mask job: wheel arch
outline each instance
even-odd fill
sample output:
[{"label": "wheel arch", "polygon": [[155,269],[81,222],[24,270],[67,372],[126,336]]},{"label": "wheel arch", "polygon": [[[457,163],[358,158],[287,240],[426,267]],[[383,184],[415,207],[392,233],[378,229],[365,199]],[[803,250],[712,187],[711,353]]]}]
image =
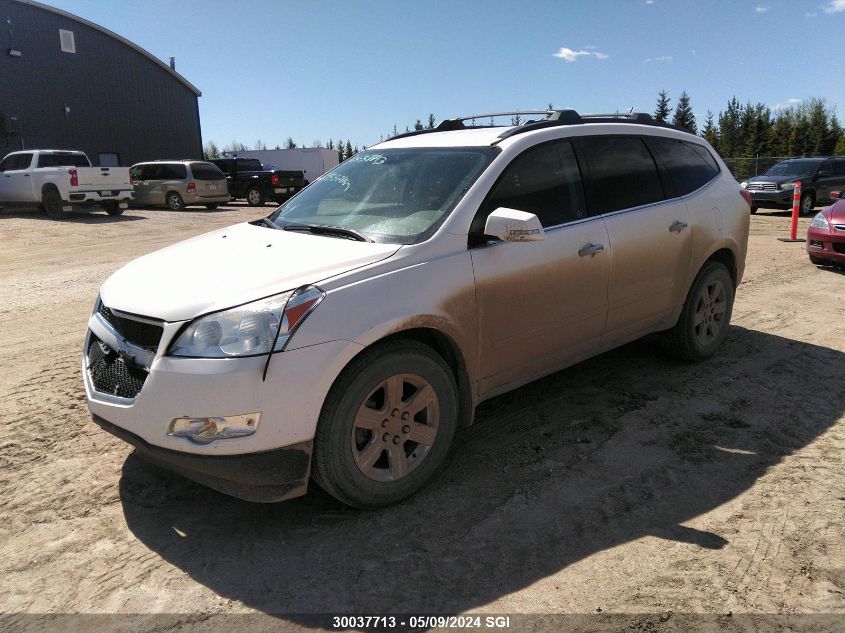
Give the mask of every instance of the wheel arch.
[{"label": "wheel arch", "polygon": [[432,327],[423,326],[409,328],[392,332],[374,340],[365,346],[352,357],[338,374],[338,377],[359,355],[372,348],[389,342],[405,340],[411,340],[427,346],[435,352],[446,362],[453,374],[458,391],[459,403],[459,427],[470,426],[474,420],[474,401],[470,378],[465,357],[460,348],[452,337],[440,330]]},{"label": "wheel arch", "polygon": [[736,256],[732,249],[727,247],[723,247],[712,253],[702,264],[699,268],[699,272],[708,261],[715,261],[724,265],[729,271],[735,290],[738,284],[738,273]]}]

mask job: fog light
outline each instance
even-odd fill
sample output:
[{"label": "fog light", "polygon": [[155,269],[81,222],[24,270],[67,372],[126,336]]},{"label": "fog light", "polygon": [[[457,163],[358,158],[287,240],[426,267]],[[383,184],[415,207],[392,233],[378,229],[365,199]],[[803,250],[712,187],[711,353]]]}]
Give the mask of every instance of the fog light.
[{"label": "fog light", "polygon": [[167,434],[176,437],[185,437],[194,442],[202,444],[207,444],[216,440],[243,437],[254,434],[258,426],[260,418],[260,413],[253,413],[243,415],[215,417],[179,418],[172,419],[169,425]]}]

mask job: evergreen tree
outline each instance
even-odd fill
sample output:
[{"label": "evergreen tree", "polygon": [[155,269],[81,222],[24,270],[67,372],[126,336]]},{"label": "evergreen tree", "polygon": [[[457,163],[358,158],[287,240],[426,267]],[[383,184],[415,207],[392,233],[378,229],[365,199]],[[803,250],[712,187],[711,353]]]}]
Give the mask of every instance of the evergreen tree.
[{"label": "evergreen tree", "polygon": [[690,104],[690,98],[686,91],[683,91],[679,97],[673,117],[672,124],[683,129],[687,130],[693,134],[697,134],[697,127],[695,117]]},{"label": "evergreen tree", "polygon": [[433,129],[435,126],[435,117],[433,113],[430,113],[428,117],[428,121],[427,126],[428,129]]},{"label": "evergreen tree", "polygon": [[204,159],[208,160],[209,159],[220,158],[221,154],[219,149],[217,145],[213,141],[209,141],[203,149],[203,153]]},{"label": "evergreen tree", "polygon": [[654,119],[659,122],[666,122],[670,114],[671,110],[669,105],[670,99],[666,91],[665,90],[661,90],[658,97],[657,104],[654,114]]},{"label": "evergreen tree", "polygon": [[742,108],[735,96],[729,102],[726,110],[719,113],[719,146],[717,149],[722,156],[732,158],[736,156],[740,140],[740,124],[742,113]]},{"label": "evergreen tree", "polygon": [[352,146],[349,140],[347,140],[345,147],[345,154],[347,159],[352,157],[354,154]]},{"label": "evergreen tree", "polygon": [[329,149],[334,149],[334,144],[332,139],[330,138],[327,143],[326,148]]},{"label": "evergreen tree", "polygon": [[339,139],[337,143],[337,147],[339,163],[344,161],[346,157],[345,155],[343,141]]},{"label": "evergreen tree", "polygon": [[840,136],[835,146],[834,154],[838,156],[845,155],[845,135]]},{"label": "evergreen tree", "polygon": [[419,131],[424,129],[424,127],[420,119],[417,119],[414,125],[414,130]]},{"label": "evergreen tree", "polygon": [[285,142],[287,150],[288,149],[295,149],[297,148],[297,144],[295,142],[292,138],[293,137],[288,137]]},{"label": "evergreen tree", "polygon": [[522,123],[522,119],[518,112],[516,115],[511,118],[511,124],[514,126],[518,126]]},{"label": "evergreen tree", "polygon": [[702,137],[715,148],[718,144],[718,130],[714,121],[714,116],[712,112],[708,110],[704,127],[701,133]]}]

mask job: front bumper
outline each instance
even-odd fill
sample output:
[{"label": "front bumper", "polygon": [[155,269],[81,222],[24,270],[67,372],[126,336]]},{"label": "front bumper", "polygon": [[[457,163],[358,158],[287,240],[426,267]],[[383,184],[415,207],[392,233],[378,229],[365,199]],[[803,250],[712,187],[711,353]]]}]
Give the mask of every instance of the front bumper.
[{"label": "front bumper", "polygon": [[277,502],[304,495],[307,491],[312,449],[310,441],[270,451],[241,455],[214,456],[190,454],[151,445],[138,436],[93,413],[92,420],[105,430],[135,447],[136,453],[143,459],[228,495],[252,502]]},{"label": "front bumper", "polygon": [[808,254],[817,257],[833,262],[841,263],[845,263],[845,231],[834,229],[828,230],[809,227],[807,235],[806,250]]},{"label": "front bumper", "polygon": [[762,208],[791,209],[793,202],[793,189],[787,190],[770,191],[748,190],[751,195],[752,201],[752,206]]}]

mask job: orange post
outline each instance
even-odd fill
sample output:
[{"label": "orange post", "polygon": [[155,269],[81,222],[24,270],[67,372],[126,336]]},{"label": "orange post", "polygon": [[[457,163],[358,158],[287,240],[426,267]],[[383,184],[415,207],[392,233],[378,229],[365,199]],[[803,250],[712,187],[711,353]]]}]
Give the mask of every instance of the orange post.
[{"label": "orange post", "polygon": [[799,181],[794,183],[792,213],[790,235],[790,240],[796,240],[797,234],[798,216],[799,218],[801,191],[801,182]]},{"label": "orange post", "polygon": [[794,183],[793,196],[793,201],[791,221],[790,236],[783,238],[782,237],[776,238],[780,241],[787,242],[803,242],[806,240],[802,238],[797,238],[797,234],[798,220],[800,208],[801,190],[801,185],[800,181]]}]

